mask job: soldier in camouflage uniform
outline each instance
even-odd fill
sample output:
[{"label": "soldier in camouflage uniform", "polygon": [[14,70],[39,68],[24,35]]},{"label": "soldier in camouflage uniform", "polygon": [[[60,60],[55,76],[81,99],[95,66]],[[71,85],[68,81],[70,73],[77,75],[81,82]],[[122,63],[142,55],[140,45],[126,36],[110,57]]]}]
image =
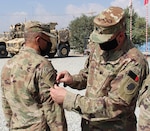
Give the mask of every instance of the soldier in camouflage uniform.
[{"label": "soldier in camouflage uniform", "polygon": [[53,86],[56,78],[56,71],[50,61],[43,57],[50,50],[51,46],[50,39],[51,35],[48,29],[44,28],[42,24],[36,21],[31,21],[26,23],[25,28],[25,46],[21,49],[19,53],[9,60],[4,66],[2,70],[1,83],[2,90],[3,94],[2,101],[2,105],[6,119],[8,128],[12,131],[67,131],[66,118],[65,120],[64,111],[62,107],[53,101],[50,95],[50,90]]},{"label": "soldier in camouflage uniform", "polygon": [[72,76],[69,72],[65,71],[60,72],[57,76],[57,82],[63,82],[67,85],[75,89],[79,89],[80,90],[86,88],[86,92],[85,97],[68,91],[65,88],[59,87],[56,85],[50,89],[53,100],[59,103],[63,103],[63,107],[68,110],[78,112],[82,117],[82,131],[136,131],[136,117],[134,112],[135,110],[138,93],[144,80],[148,74],[149,70],[148,63],[142,53],[138,49],[134,47],[133,43],[128,39],[125,33],[125,17],[123,9],[116,7],[110,7],[102,12],[94,18],[94,30],[90,36],[90,40],[94,46],[92,49],[83,69],[77,74]]},{"label": "soldier in camouflage uniform", "polygon": [[138,103],[139,101],[140,111],[139,116],[138,127],[138,131],[150,131],[150,75],[149,75],[144,82],[144,83],[141,90],[139,94],[139,99]]}]

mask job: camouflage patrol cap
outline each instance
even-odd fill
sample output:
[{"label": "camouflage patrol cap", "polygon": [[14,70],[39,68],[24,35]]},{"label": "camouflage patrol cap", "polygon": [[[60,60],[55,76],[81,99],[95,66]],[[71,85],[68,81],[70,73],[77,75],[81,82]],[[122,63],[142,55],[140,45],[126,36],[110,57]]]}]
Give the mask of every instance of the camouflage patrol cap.
[{"label": "camouflage patrol cap", "polygon": [[39,32],[43,33],[48,36],[52,37],[56,37],[50,33],[50,29],[45,26],[45,24],[41,23],[38,21],[29,21],[25,23],[25,33],[28,32]]},{"label": "camouflage patrol cap", "polygon": [[94,31],[91,33],[90,38],[93,42],[98,43],[100,44],[108,41],[111,40],[112,37],[116,34],[123,29],[125,29],[125,27],[124,10],[122,8],[118,7],[113,7],[113,6],[103,11],[97,16],[95,17],[93,21],[94,23]]}]

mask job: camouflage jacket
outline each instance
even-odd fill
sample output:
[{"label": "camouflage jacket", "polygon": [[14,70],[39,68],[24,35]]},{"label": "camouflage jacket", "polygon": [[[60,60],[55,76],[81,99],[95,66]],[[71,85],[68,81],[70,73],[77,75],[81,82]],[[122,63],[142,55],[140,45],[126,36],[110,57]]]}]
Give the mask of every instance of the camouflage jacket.
[{"label": "camouflage jacket", "polygon": [[127,38],[123,46],[120,51],[115,51],[105,52],[101,50],[98,44],[95,44],[92,50],[90,55],[86,61],[84,69],[79,72],[79,74],[73,76],[73,84],[69,85],[71,87],[77,89],[84,89],[86,86],[86,92],[85,96],[77,95],[72,93],[68,91],[63,104],[64,108],[68,110],[74,110],[81,114],[83,118],[87,120],[97,128],[100,130],[104,131],[104,129],[111,131],[125,131],[130,130],[134,131],[136,127],[136,118],[134,113],[138,94],[144,79],[145,79],[149,72],[148,62],[146,60],[143,54],[136,48],[133,45]]},{"label": "camouflage jacket", "polygon": [[138,103],[140,108],[139,116],[138,127],[138,131],[150,131],[150,74],[146,79],[143,85],[141,90],[140,91],[139,95],[139,99]]},{"label": "camouflage jacket", "polygon": [[17,55],[16,55],[7,62],[2,69],[1,84],[3,94],[2,99],[2,105],[6,119],[8,125],[11,131],[50,131],[48,130],[55,131],[66,131],[66,120],[64,115],[64,111],[61,106],[53,102],[50,93],[50,89],[53,85],[55,81],[56,75],[56,71],[52,65],[48,60],[37,53],[34,49],[27,47],[23,47]]}]

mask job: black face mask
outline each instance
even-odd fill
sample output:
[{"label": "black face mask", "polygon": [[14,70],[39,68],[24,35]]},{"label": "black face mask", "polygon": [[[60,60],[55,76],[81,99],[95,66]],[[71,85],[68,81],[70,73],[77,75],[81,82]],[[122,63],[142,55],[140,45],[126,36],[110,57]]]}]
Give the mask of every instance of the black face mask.
[{"label": "black face mask", "polygon": [[52,43],[51,42],[47,42],[47,45],[45,49],[43,49],[45,50],[41,49],[40,45],[39,48],[42,56],[48,55],[50,52],[52,45]]},{"label": "black face mask", "polygon": [[100,48],[105,51],[109,51],[116,48],[118,46],[118,42],[117,42],[116,38],[114,39],[111,41],[110,41],[100,44]]}]

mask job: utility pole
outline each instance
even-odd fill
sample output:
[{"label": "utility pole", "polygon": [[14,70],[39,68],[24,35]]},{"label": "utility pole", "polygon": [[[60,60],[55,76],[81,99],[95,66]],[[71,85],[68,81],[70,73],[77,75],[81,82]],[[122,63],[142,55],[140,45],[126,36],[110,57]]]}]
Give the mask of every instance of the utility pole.
[{"label": "utility pole", "polygon": [[149,1],[148,0],[144,0],[144,4],[146,7],[146,50],[148,53],[148,3]]},{"label": "utility pole", "polygon": [[130,39],[132,42],[132,0],[130,0],[129,8],[130,20]]}]

